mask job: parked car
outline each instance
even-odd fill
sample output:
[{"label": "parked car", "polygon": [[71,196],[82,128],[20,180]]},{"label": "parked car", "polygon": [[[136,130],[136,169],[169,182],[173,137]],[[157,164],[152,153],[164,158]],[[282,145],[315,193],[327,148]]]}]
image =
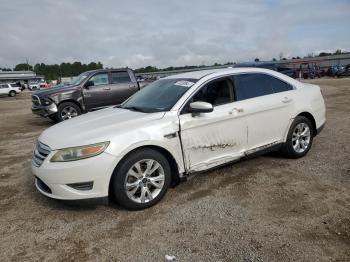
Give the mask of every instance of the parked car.
[{"label": "parked car", "polygon": [[14,97],[21,92],[21,87],[14,83],[3,83],[5,84],[0,84],[0,95],[7,95],[11,97]]},{"label": "parked car", "polygon": [[88,71],[79,75],[69,86],[59,86],[44,90],[37,91],[32,94],[32,112],[41,116],[48,117],[55,121],[60,122],[77,116],[81,114],[108,106],[120,104],[140,89],[139,85],[132,70],[127,67],[122,69],[108,69]]},{"label": "parked car", "polygon": [[338,73],[338,71],[342,71],[344,68],[343,66],[339,65],[332,65],[328,70],[327,72],[328,76],[332,77],[336,77]]},{"label": "parked car", "polygon": [[45,89],[51,87],[47,84],[49,83],[47,83],[43,81],[44,82],[40,82],[39,87],[41,89]]},{"label": "parked car", "polygon": [[60,123],[44,131],[36,141],[32,164],[32,170],[35,175],[35,183],[38,190],[43,194],[49,197],[66,200],[92,198],[109,196],[127,209],[137,210],[152,206],[164,196],[170,184],[186,178],[190,175],[261,153],[273,150],[281,150],[284,156],[291,158],[304,157],[310,149],[314,138],[322,129],[325,124],[325,105],[319,86],[303,83],[275,71],[255,68],[232,69],[208,70],[193,72],[170,76],[151,83],[119,106],[111,107],[90,113],[74,119]]},{"label": "parked car", "polygon": [[39,90],[40,88],[40,82],[29,82],[28,85],[28,89],[31,91]]},{"label": "parked car", "polygon": [[272,62],[266,62],[260,61],[258,62],[250,62],[238,63],[234,65],[234,68],[245,67],[263,68],[273,70],[281,73],[293,78],[297,78],[297,71],[294,69],[289,68],[285,66]]},{"label": "parked car", "polygon": [[338,78],[350,76],[350,64],[347,65],[340,68],[339,69],[336,73],[336,75]]}]

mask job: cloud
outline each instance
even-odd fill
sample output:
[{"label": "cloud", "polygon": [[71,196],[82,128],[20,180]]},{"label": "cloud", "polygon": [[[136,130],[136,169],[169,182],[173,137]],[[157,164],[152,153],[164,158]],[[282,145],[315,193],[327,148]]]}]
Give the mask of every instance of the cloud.
[{"label": "cloud", "polygon": [[182,0],[165,2],[160,0],[138,1],[134,0],[122,1],[63,0],[59,1],[39,0],[28,1],[12,0],[1,0],[0,9],[0,19],[2,26],[0,37],[0,67],[12,67],[28,58],[31,64],[41,62],[48,63],[101,61],[105,66],[111,67],[128,66],[133,68],[150,65],[161,67],[188,65],[210,64],[220,62],[252,60],[258,56],[261,60],[277,57],[281,51],[286,55],[302,56],[317,50],[334,50],[338,48],[350,50],[350,31],[347,20],[350,16],[350,2],[346,0],[328,1],[324,0],[294,1],[284,1],[268,0],[264,1],[224,0],[219,1],[203,0],[186,1]]}]

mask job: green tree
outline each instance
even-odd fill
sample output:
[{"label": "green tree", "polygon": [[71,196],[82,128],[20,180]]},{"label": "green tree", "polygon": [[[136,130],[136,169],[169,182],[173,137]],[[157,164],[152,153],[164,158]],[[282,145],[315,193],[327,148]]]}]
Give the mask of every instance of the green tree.
[{"label": "green tree", "polygon": [[14,71],[22,71],[33,70],[33,67],[32,66],[27,64],[28,63],[20,63],[22,64],[17,64],[14,69]]}]

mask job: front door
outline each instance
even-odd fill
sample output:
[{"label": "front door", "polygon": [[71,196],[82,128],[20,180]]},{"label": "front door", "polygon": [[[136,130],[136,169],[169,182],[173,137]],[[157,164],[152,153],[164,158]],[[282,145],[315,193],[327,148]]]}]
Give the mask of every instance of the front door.
[{"label": "front door", "polygon": [[214,107],[214,111],[210,113],[204,113],[194,116],[190,113],[186,112],[186,105],[180,115],[180,132],[186,169],[191,172],[204,170],[240,158],[243,154],[245,150],[247,139],[247,127],[239,103],[234,102],[234,92],[232,80],[228,78],[221,78],[223,79],[214,80],[203,87],[196,93],[188,104],[195,101],[202,101],[211,103]]},{"label": "front door", "polygon": [[85,104],[87,109],[89,110],[95,108],[106,106],[110,103],[108,103],[108,98],[111,92],[111,88],[109,82],[108,73],[106,72],[102,72],[104,73],[98,73],[94,75],[87,81],[85,85],[86,85],[83,89],[83,95]]}]

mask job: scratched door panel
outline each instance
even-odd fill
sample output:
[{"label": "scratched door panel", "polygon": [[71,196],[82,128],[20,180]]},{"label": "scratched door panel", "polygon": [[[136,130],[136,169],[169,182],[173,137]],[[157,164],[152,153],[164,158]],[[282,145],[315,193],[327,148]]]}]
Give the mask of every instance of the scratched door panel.
[{"label": "scratched door panel", "polygon": [[204,113],[194,117],[190,114],[186,114],[180,115],[181,136],[183,147],[186,169],[190,171],[201,171],[233,160],[241,157],[245,151],[247,140],[247,127],[243,116],[235,114],[232,114],[232,110],[237,104],[237,102],[214,107],[214,112],[208,113]]}]

